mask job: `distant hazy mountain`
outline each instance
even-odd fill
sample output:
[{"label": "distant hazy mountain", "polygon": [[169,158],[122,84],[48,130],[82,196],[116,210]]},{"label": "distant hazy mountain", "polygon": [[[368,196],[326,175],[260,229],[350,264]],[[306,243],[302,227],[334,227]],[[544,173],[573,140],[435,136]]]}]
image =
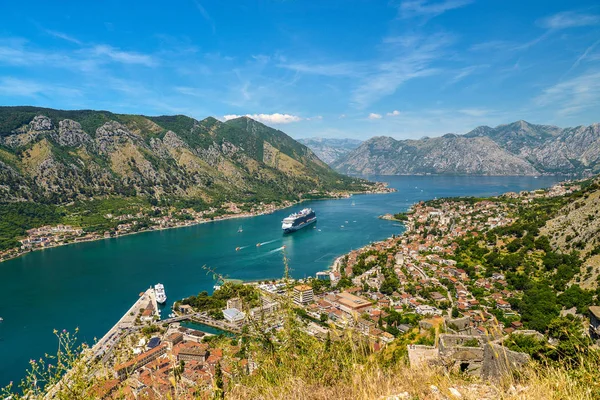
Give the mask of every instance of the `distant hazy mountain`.
[{"label": "distant hazy mountain", "polygon": [[379,174],[397,175],[408,174],[458,174],[491,175],[579,174],[600,172],[600,124],[565,129],[554,126],[529,124],[523,120],[494,128],[481,126],[464,135],[449,134],[435,138],[424,138],[420,140],[398,140],[388,137],[374,137],[332,164],[335,169],[343,173],[360,175]]},{"label": "distant hazy mountain", "polygon": [[268,201],[291,198],[316,190],[338,190],[346,188],[359,188],[355,180],[338,174],[323,162],[309,149],[282,132],[245,117],[223,123],[211,117],[200,121],[182,115],[152,117],[87,110],[67,111],[33,107],[0,107],[0,201],[30,200],[42,202],[59,203],[85,198],[117,195],[130,196],[140,195],[163,199],[188,199],[217,204],[223,201]]},{"label": "distant hazy mountain", "polygon": [[298,141],[308,147],[322,160],[328,164],[331,164],[359,146],[363,142],[355,139],[339,139],[317,138],[298,139]]}]

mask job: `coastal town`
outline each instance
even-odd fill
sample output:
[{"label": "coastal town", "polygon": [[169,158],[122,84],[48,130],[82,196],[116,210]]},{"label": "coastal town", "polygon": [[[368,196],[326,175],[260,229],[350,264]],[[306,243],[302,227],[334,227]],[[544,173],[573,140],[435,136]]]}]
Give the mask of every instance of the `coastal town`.
[{"label": "coastal town", "polygon": [[[505,240],[494,235],[518,222],[515,205],[526,207],[537,199],[550,199],[581,190],[579,185],[567,182],[545,190],[506,193],[495,198],[479,199],[466,198],[442,199],[418,203],[405,213],[384,216],[402,221],[406,228],[404,233],[353,251],[336,259],[330,270],[317,273],[315,277],[299,280],[289,278],[245,283],[222,282],[210,296],[205,292],[174,302],[169,318],[162,320],[152,289],[147,290],[118,324],[92,348],[92,356],[104,365],[101,382],[92,388],[99,398],[118,398],[123,395],[139,398],[166,393],[177,393],[178,398],[201,398],[210,396],[230,379],[252,373],[260,365],[244,347],[245,337],[256,337],[283,330],[286,323],[286,310],[290,310],[304,332],[322,341],[339,340],[344,332],[353,332],[363,339],[374,353],[385,351],[389,347],[406,355],[412,367],[439,365],[478,377],[491,378],[523,366],[531,360],[530,355],[504,344],[513,338],[526,336],[544,342],[544,336],[528,327],[528,321],[512,306],[524,293],[511,281],[514,277],[473,262],[465,257],[465,241]],[[600,308],[590,307],[590,337],[597,340],[600,329]],[[220,336],[202,332],[202,326],[217,328]],[[576,315],[576,310],[564,310],[564,314]]]}]

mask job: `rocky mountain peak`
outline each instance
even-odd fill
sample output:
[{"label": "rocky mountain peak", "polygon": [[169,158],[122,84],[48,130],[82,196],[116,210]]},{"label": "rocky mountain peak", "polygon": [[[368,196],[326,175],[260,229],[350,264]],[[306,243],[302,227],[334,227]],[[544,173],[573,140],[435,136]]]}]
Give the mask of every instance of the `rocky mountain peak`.
[{"label": "rocky mountain peak", "polygon": [[33,131],[48,131],[54,129],[54,126],[51,119],[43,115],[38,115],[33,118],[29,125],[29,129]]}]

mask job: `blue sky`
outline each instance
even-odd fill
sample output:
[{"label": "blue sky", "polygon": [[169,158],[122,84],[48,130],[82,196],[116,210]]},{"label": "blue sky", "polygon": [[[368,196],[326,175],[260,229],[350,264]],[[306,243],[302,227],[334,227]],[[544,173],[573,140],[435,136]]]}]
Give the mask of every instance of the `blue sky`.
[{"label": "blue sky", "polygon": [[248,114],[297,138],[314,136],[366,138],[382,134],[405,139],[439,135],[449,132],[464,133],[478,125],[496,125],[522,119],[536,123],[570,126],[600,122],[600,5],[596,1],[430,0],[381,1],[371,0],[219,0],[191,0],[130,2],[104,1],[2,1],[0,17],[0,105],[34,105],[67,109],[88,108],[149,115],[184,114],[199,118],[211,115],[221,119]]}]

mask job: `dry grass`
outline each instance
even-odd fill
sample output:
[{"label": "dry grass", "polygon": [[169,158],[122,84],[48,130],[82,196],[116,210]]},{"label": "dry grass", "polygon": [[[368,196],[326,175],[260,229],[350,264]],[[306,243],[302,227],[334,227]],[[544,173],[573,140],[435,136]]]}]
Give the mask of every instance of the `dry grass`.
[{"label": "dry grass", "polygon": [[[334,385],[325,385],[307,382],[300,377],[289,374],[286,379],[269,386],[246,384],[239,384],[232,388],[227,395],[226,399],[310,399],[321,400],[344,399],[453,399],[458,398],[472,400],[478,399],[535,400],[561,400],[565,399],[584,400],[598,399],[598,381],[586,383],[574,377],[563,369],[540,369],[535,367],[525,370],[518,381],[513,378],[507,379],[503,382],[486,382],[473,378],[448,374],[440,369],[432,368],[412,369],[404,365],[397,365],[388,369],[376,365],[364,366],[355,366],[347,381],[341,381]],[[460,397],[456,396],[456,392],[460,393]]]}]

